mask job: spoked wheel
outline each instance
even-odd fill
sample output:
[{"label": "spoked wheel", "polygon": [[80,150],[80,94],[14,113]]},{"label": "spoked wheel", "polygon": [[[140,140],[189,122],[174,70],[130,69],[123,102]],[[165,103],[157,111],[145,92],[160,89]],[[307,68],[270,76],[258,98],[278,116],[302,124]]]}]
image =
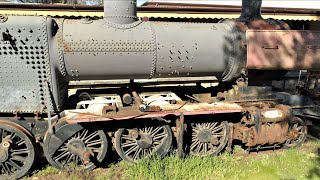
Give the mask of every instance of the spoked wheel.
[{"label": "spoked wheel", "polygon": [[289,122],[289,133],[288,138],[285,143],[284,146],[284,148],[288,148],[297,147],[301,145],[305,140],[308,132],[307,131],[307,127],[304,121],[299,118],[295,117]]},{"label": "spoked wheel", "polygon": [[143,158],[149,157],[153,155],[158,155],[161,157],[165,156],[169,152],[172,142],[172,133],[169,125],[163,125],[161,126],[149,126],[140,128],[128,129],[123,128],[118,130],[115,135],[115,148],[120,157],[125,160],[129,162],[134,163]]},{"label": "spoked wheel", "polygon": [[107,139],[105,133],[101,130],[96,130],[92,128],[85,128],[81,125],[77,124],[65,124],[55,130],[55,133],[53,134],[48,133],[45,140],[45,144],[44,149],[45,155],[49,163],[53,166],[57,168],[62,169],[70,165],[74,165],[83,167],[85,169],[90,170],[94,169],[97,165],[101,163],[105,157],[107,153],[108,144]]},{"label": "spoked wheel", "polygon": [[216,155],[222,151],[226,144],[228,139],[229,129],[228,123],[224,121],[225,122],[217,122],[195,123],[191,123],[192,132],[192,136],[190,148],[190,154],[198,156]]},{"label": "spoked wheel", "polygon": [[35,147],[31,136],[28,131],[21,126],[13,123],[8,122],[0,121],[0,142],[1,140],[0,147],[0,173],[1,171],[0,179],[4,179],[8,178],[12,179],[19,178],[25,175],[31,168],[35,160]]}]

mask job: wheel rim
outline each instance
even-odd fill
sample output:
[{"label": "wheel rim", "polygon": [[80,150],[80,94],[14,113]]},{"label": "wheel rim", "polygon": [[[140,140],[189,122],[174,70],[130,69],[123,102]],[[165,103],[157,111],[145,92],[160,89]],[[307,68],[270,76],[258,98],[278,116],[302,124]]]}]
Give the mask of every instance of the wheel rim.
[{"label": "wheel rim", "polygon": [[307,127],[303,121],[299,118],[294,117],[289,123],[289,138],[286,140],[285,145],[287,147],[295,147],[299,146],[305,141],[307,133]]},{"label": "wheel rim", "polygon": [[[48,134],[45,144],[45,154],[50,164],[56,168],[63,169],[69,165],[74,165],[79,166],[85,169],[90,170],[94,169],[97,165],[101,163],[105,157],[107,152],[107,145],[108,147],[107,139],[105,133],[101,130],[97,130],[84,128],[77,124],[67,124],[62,126],[56,130],[55,134]],[[67,131],[72,133],[63,133]]]},{"label": "wheel rim", "polygon": [[7,176],[12,177],[19,178],[25,175],[31,168],[35,159],[35,148],[33,142],[29,136],[25,132],[26,130],[18,125],[0,124],[0,141],[1,139],[0,148],[0,170],[1,174],[0,178]]},{"label": "wheel rim", "polygon": [[190,148],[190,154],[198,156],[216,155],[222,151],[222,150],[225,146],[227,142],[229,129],[227,122],[208,122],[204,123],[191,123],[192,132],[192,136]]},{"label": "wheel rim", "polygon": [[170,149],[172,142],[172,133],[170,128],[167,124],[163,126],[150,126],[141,128],[129,129],[123,129],[125,128],[119,129],[116,133],[116,141],[115,148],[121,158],[129,162],[135,163],[136,162],[143,158],[151,157],[153,155],[158,155],[162,157],[168,153]]}]

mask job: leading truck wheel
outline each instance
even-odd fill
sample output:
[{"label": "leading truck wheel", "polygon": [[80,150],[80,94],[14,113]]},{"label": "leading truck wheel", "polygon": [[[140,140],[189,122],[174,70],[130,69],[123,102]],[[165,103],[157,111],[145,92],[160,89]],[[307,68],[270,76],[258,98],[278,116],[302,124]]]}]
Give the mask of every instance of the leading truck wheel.
[{"label": "leading truck wheel", "polygon": [[117,131],[115,135],[115,148],[120,157],[126,161],[133,163],[135,163],[139,160],[143,158],[151,157],[153,155],[157,155],[161,157],[165,156],[169,152],[172,142],[172,132],[170,126],[166,125],[160,126],[149,126],[138,128],[130,129],[126,129],[122,128]]},{"label": "leading truck wheel", "polygon": [[105,133],[101,130],[97,130],[93,128],[86,128],[79,124],[65,124],[59,127],[58,124],[54,134],[48,133],[45,140],[44,147],[44,152],[47,159],[50,164],[55,167],[59,169],[63,169],[70,165],[75,165],[81,167],[85,169],[90,170],[94,169],[97,165],[101,163],[106,156],[107,152],[108,144],[107,139]]},{"label": "leading truck wheel", "polygon": [[293,117],[289,122],[289,127],[288,138],[285,142],[283,146],[285,148],[290,148],[297,147],[301,146],[304,141],[305,141],[308,131],[307,132],[307,127],[304,121],[301,119],[297,117]]},{"label": "leading truck wheel", "polygon": [[34,142],[31,137],[28,131],[21,126],[10,122],[0,121],[0,142],[1,140],[0,147],[0,179],[14,179],[19,178],[23,176],[28,173],[32,166],[35,160],[35,149]]},{"label": "leading truck wheel", "polygon": [[226,144],[228,140],[229,131],[229,127],[228,122],[224,121],[222,122],[213,122],[195,123],[191,123],[192,135],[191,143],[190,148],[190,155],[201,156],[216,155],[222,151]]}]

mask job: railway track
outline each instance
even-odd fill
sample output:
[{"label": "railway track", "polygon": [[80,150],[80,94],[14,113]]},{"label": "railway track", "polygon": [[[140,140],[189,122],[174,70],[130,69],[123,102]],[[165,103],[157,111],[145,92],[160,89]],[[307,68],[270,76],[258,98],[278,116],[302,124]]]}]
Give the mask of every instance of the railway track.
[{"label": "railway track", "polygon": [[[141,7],[138,7],[138,17],[161,18],[178,18],[182,19],[185,18],[216,19],[237,18],[241,10],[241,6],[203,5],[190,4],[172,3],[166,3],[150,2]],[[103,17],[103,6],[68,5],[64,4],[30,4],[26,3],[22,4],[5,3],[1,3],[0,10],[0,14],[9,15],[37,15],[41,16],[64,17],[84,17],[88,16],[93,17]],[[264,18],[270,18],[282,20],[307,21],[319,21],[320,17],[320,11],[316,10],[297,8],[274,8],[266,7],[262,9],[262,14]]]}]

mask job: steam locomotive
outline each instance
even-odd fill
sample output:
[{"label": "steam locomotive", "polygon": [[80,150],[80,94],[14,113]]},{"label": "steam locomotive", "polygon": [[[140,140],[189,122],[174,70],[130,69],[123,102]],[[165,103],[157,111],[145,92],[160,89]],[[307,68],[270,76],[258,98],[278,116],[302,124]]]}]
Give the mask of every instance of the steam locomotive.
[{"label": "steam locomotive", "polygon": [[[290,30],[289,25],[284,22],[272,19],[263,19],[260,14],[261,1],[243,0],[241,16],[237,19],[224,20],[218,23],[160,22],[143,20],[136,15],[136,0],[104,0],[104,19],[81,18],[55,18],[35,16],[11,16],[1,15],[0,20],[0,102],[0,164],[1,174],[8,174],[18,179],[28,172],[38,157],[44,156],[52,166],[62,169],[73,162],[90,170],[101,164],[112,148],[126,161],[134,163],[140,159],[154,155],[164,156],[173,149],[181,156],[188,154],[200,156],[216,155],[224,150],[231,151],[233,143],[240,143],[249,149],[253,149],[300,146],[306,138],[307,130],[305,122],[294,113],[297,109],[306,108],[303,103],[291,104],[293,98],[303,98],[299,95],[272,91],[271,81],[281,79],[289,70],[316,70],[320,69],[319,32]],[[70,94],[69,82],[96,81],[99,80],[112,80],[113,84],[102,84],[98,87],[79,87],[74,94]],[[212,86],[212,77],[215,77],[216,84]],[[143,84],[141,79],[150,79]],[[123,84],[123,79],[129,80]]]}]

